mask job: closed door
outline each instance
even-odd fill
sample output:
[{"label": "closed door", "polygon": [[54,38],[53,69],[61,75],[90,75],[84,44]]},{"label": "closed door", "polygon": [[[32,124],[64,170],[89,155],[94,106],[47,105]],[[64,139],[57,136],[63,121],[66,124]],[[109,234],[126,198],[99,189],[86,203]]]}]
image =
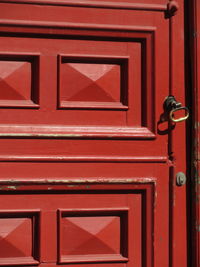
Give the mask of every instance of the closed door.
[{"label": "closed door", "polygon": [[0,227],[0,266],[26,266],[30,265],[43,266],[55,266],[150,267],[187,266],[187,245],[186,188],[184,173],[186,173],[186,153],[185,120],[189,112],[184,106],[185,101],[184,74],[184,50],[183,1],[151,0],[104,1],[38,0],[7,0],[0,3],[0,141]]}]

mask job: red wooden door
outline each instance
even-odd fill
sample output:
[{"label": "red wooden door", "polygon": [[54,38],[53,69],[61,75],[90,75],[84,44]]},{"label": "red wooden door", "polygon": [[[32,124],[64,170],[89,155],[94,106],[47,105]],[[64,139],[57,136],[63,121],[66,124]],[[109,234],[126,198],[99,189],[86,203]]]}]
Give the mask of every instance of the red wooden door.
[{"label": "red wooden door", "polygon": [[186,197],[186,186],[176,186],[176,172],[186,172],[185,155],[185,123],[170,123],[163,109],[164,100],[169,95],[174,95],[184,106],[184,54],[183,1],[151,0],[104,1],[40,0],[7,0],[0,3],[0,133],[0,218],[0,266],[10,265],[64,266],[141,267],[187,266]]}]

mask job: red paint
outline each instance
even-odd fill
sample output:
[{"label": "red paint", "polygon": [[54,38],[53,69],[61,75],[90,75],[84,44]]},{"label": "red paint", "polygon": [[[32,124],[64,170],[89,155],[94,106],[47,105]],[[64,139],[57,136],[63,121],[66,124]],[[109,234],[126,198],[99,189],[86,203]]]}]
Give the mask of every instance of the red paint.
[{"label": "red paint", "polygon": [[40,265],[57,266],[61,264],[73,266],[133,267],[187,267],[187,236],[186,185],[178,187],[175,180],[177,171],[186,172],[185,122],[173,126],[163,119],[163,103],[167,95],[172,94],[184,105],[185,101],[184,74],[183,1],[147,0],[107,1],[83,1],[27,0],[13,1],[0,2],[0,36],[0,105],[1,111],[0,138],[0,189],[5,193],[0,195],[0,265]]}]

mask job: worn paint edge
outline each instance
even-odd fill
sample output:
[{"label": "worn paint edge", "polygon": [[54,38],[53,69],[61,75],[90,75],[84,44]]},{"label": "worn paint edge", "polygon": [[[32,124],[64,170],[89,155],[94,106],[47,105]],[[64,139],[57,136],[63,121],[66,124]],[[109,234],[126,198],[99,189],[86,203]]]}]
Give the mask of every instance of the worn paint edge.
[{"label": "worn paint edge", "polygon": [[131,139],[131,138],[150,139],[154,139],[156,138],[155,134],[147,132],[148,133],[138,133],[134,132],[126,133],[108,133],[104,132],[106,133],[82,133],[78,134],[74,133],[70,134],[56,134],[36,133],[0,133],[0,138],[12,137],[21,138],[21,137],[28,138],[74,138],[102,138],[102,139],[106,138],[113,139],[117,138],[122,139],[126,138]]},{"label": "worn paint edge", "polygon": [[23,180],[11,179],[1,180],[0,183],[0,192],[7,191],[5,192],[13,191],[17,192],[18,191],[24,191],[29,190],[38,191],[42,190],[43,191],[66,190],[81,190],[86,189],[84,190],[95,189],[90,187],[91,186],[121,185],[133,185],[137,186],[142,185],[155,185],[156,183],[156,179],[154,178],[139,178],[113,179],[100,178],[98,179],[42,179],[38,180],[34,179],[30,180]]},{"label": "worn paint edge", "polygon": [[118,178],[108,179],[104,178],[84,179],[48,179],[50,178],[42,179],[33,179],[29,180],[15,179],[10,179],[0,180],[0,185],[9,185],[10,189],[12,189],[12,185],[14,184],[18,185],[19,184],[25,185],[36,184],[40,185],[51,184],[56,185],[75,184],[122,184],[141,183],[151,183],[156,181],[156,178],[150,178],[146,177],[144,178],[128,178],[122,179]]}]

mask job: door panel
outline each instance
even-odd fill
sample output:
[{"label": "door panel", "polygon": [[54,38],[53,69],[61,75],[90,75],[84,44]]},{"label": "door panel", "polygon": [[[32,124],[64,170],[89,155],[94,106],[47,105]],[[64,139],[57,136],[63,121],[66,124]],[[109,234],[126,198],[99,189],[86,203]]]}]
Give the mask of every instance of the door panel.
[{"label": "door panel", "polygon": [[149,267],[187,267],[186,196],[186,186],[178,187],[176,183],[176,173],[180,171],[185,172],[185,124],[172,124],[163,108],[163,102],[168,95],[174,95],[184,106],[183,11],[183,1],[150,0],[104,1],[28,0],[18,1],[7,0],[0,3],[0,112],[1,116],[0,123],[0,208],[0,266],[26,266],[30,265],[43,266],[58,266]]},{"label": "door panel", "polygon": [[[94,185],[91,179],[88,180],[90,184],[88,185],[84,179],[79,180],[78,184],[66,183],[68,180],[59,181],[59,184],[43,185],[42,191],[35,194],[34,185],[19,186],[18,190],[31,190],[29,193],[17,194],[8,193],[1,196],[0,212],[1,236],[1,245],[3,249],[0,255],[0,265],[16,265],[24,264],[29,265],[49,262],[72,264],[78,267],[80,263],[90,263],[91,267],[99,264],[106,267],[109,262],[111,266],[152,266],[153,256],[153,234],[155,233],[162,236],[162,242],[166,242],[168,234],[168,224],[165,217],[168,213],[163,214],[159,213],[164,209],[168,210],[168,197],[167,192],[162,189],[167,187],[167,175],[161,179],[157,177],[147,178],[137,178],[127,179],[127,184],[119,184],[120,180],[118,178],[118,186],[114,180],[107,180],[104,184]],[[162,196],[155,208],[155,190]],[[60,192],[43,193],[46,186],[50,192],[54,186],[54,190],[63,190]],[[158,174],[166,169],[161,165],[158,171],[153,174]],[[157,225],[163,220],[162,226],[158,228]],[[156,250],[160,250],[159,245],[156,245]],[[35,189],[39,186],[35,181]],[[162,261],[165,256],[162,252]],[[12,247],[8,251],[7,247]],[[159,260],[159,256],[155,259]]]},{"label": "door panel", "polygon": [[[154,258],[157,266],[164,261],[163,266],[168,266],[168,237],[169,233],[168,224],[169,195],[167,167],[163,164],[148,164],[142,168],[135,168],[134,164],[130,164],[132,176],[130,176],[126,163],[121,165],[121,178],[113,173],[115,178],[94,178],[100,174],[97,163],[91,170],[93,178],[84,174],[79,164],[67,167],[78,171],[77,178],[53,179],[27,179],[21,180],[13,179],[9,185],[1,186],[1,190],[5,190],[6,194],[1,195],[0,210],[0,230],[1,240],[0,245],[3,249],[0,255],[0,265],[28,265],[54,262],[58,264],[74,264],[78,266],[83,263],[93,265],[99,264],[106,267],[109,262],[111,266],[152,266]],[[109,169],[114,169],[120,164],[109,165]],[[153,242],[156,254],[153,249]],[[66,171],[70,178],[70,173]]]},{"label": "door panel", "polygon": [[[7,108],[2,111],[2,131],[6,133],[10,131],[10,126],[14,124],[13,131],[20,135],[30,135],[34,131],[36,135],[44,136],[44,134],[73,135],[79,137],[101,137],[140,138],[144,139],[155,138],[155,112],[162,113],[162,105],[154,105],[156,88],[163,88],[157,97],[158,103],[162,103],[167,94],[168,78],[166,71],[169,67],[168,34],[168,25],[165,21],[163,13],[156,13],[133,10],[131,13],[127,11],[71,8],[49,6],[45,7],[45,14],[50,16],[53,12],[59,13],[59,17],[52,14],[51,19],[44,16],[37,12],[32,13],[37,6],[23,5],[23,8],[27,8],[27,12],[33,17],[30,23],[34,25],[36,20],[42,20],[50,27],[51,23],[56,23],[56,19],[62,19],[62,11],[66,17],[70,17],[78,26],[59,24],[57,34],[62,27],[72,28],[61,38],[48,38],[44,37],[27,39],[23,37],[1,37],[2,85],[7,94],[1,93],[0,105]],[[15,18],[20,27],[23,20],[24,12],[17,12],[20,5],[12,5],[17,15],[23,16]],[[7,16],[7,12],[3,13],[3,8],[7,9],[8,4],[2,4],[2,15]],[[20,76],[24,76],[24,84],[20,86]],[[96,24],[91,19],[91,14],[86,12],[92,12]],[[91,20],[82,22],[81,19],[87,19]],[[51,128],[51,134],[49,130],[49,124]],[[9,128],[5,127],[9,123]]]}]

